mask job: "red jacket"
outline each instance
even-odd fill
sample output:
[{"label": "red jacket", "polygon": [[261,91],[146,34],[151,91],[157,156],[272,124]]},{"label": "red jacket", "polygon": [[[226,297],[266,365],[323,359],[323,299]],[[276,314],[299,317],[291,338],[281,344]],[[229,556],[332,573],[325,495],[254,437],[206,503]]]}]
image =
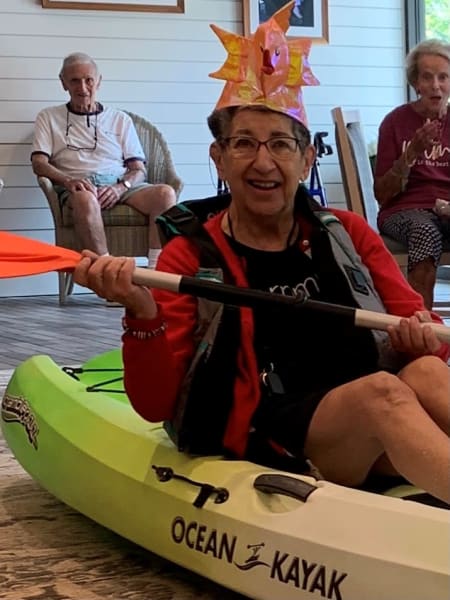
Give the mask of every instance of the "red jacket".
[{"label": "red jacket", "polygon": [[[142,340],[127,335],[123,335],[123,355],[125,370],[125,386],[131,402],[136,411],[149,421],[156,422],[173,418],[180,385],[194,355],[193,334],[196,326],[197,306],[195,297],[154,289],[153,294],[160,308],[160,315],[153,321],[127,320],[127,325],[133,329],[155,329],[164,319],[169,325],[164,335]],[[342,223],[352,239],[356,250],[369,270],[375,286],[388,313],[409,318],[416,310],[425,310],[422,297],[409,286],[395,260],[385,247],[379,235],[369,227],[365,220],[354,213],[338,210],[332,210]],[[224,439],[224,446],[239,457],[244,455],[250,422],[260,396],[258,371],[252,343],[253,335],[253,321],[251,309],[241,307],[241,341],[237,359],[237,375],[234,386],[234,400]],[[187,238],[180,236],[170,241],[162,251],[157,268],[162,271],[195,277],[199,266],[199,249]],[[212,219],[205,225],[225,259],[233,276],[235,285],[248,287],[241,259],[232,252],[220,225],[223,212]],[[442,359],[447,360],[450,352],[448,345],[442,344],[439,355]],[[438,316],[433,314],[433,321],[442,322]]]}]

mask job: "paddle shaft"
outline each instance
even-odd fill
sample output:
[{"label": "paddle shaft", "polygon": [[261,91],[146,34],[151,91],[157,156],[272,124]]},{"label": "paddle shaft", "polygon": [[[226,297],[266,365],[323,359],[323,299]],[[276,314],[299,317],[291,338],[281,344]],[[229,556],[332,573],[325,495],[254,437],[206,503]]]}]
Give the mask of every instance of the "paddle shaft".
[{"label": "paddle shaft", "polygon": [[[360,309],[312,300],[304,300],[297,297],[287,296],[225,284],[215,281],[168,273],[141,268],[136,268],[132,280],[137,284],[200,297],[226,304],[254,308],[263,306],[282,307],[289,307],[296,310],[310,310],[316,312],[328,313],[347,319],[351,324],[366,328],[384,330],[390,325],[398,325],[402,317]],[[435,323],[424,323],[432,328],[440,340],[450,344],[450,328],[444,325]]]},{"label": "paddle shaft", "polygon": [[[386,330],[389,325],[397,325],[400,321],[400,317],[311,300],[237,287],[210,280],[201,279],[140,268],[136,268],[133,280],[137,284],[189,294],[219,302],[239,306],[255,307],[260,306],[280,306],[330,313],[347,319],[350,324],[367,328]],[[35,240],[0,231],[0,278],[33,275],[54,271],[64,271],[73,270],[81,258],[77,252]],[[441,340],[450,343],[450,328],[438,323],[427,323]]]}]

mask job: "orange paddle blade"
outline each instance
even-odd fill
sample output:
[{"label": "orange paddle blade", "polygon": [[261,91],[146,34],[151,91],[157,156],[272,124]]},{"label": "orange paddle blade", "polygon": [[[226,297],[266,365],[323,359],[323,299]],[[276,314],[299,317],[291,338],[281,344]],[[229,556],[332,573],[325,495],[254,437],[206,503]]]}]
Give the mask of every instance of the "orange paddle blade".
[{"label": "orange paddle blade", "polygon": [[39,274],[54,271],[69,271],[73,270],[80,260],[80,255],[78,252],[24,237],[4,232],[0,232],[0,278],[18,277]]}]

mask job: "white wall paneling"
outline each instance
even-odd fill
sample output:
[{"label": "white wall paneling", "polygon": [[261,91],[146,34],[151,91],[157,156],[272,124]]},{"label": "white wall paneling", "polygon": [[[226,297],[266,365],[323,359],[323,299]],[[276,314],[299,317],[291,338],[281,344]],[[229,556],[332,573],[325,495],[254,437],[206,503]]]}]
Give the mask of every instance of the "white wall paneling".
[{"label": "white wall paneling", "polygon": [[[96,59],[103,76],[99,97],[100,101],[141,114],[155,124],[167,138],[177,170],[185,182],[182,199],[199,198],[215,194],[216,172],[208,158],[210,136],[205,122],[220,93],[223,83],[208,77],[209,73],[218,69],[226,57],[224,48],[209,26],[211,22],[229,31],[242,32],[242,0],[186,0],[184,14],[42,9],[38,0],[1,0],[0,5],[0,177],[5,180],[5,188],[0,198],[0,225],[2,229],[50,242],[54,240],[52,221],[43,195],[37,185],[29,163],[33,123],[38,111],[47,106],[64,102],[66,98],[57,78],[63,56],[75,51],[86,51]],[[309,61],[322,86],[305,90],[304,94],[311,131],[329,131],[327,142],[334,145],[330,109],[337,105],[361,110],[367,141],[374,140],[383,115],[405,99],[403,67],[404,53],[403,0],[329,0],[330,44],[313,45]],[[0,296],[56,293],[56,274],[0,282]],[[321,171],[329,200],[333,206],[343,207],[345,203],[337,157],[333,155],[321,158]]]}]

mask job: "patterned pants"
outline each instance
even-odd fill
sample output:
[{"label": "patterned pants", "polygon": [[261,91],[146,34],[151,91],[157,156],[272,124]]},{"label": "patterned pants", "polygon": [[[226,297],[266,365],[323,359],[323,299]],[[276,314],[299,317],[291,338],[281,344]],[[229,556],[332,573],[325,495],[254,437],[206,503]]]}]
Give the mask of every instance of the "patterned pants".
[{"label": "patterned pants", "polygon": [[450,243],[450,220],[441,218],[431,210],[425,209],[408,209],[393,214],[387,217],[380,228],[381,233],[385,234],[406,245],[408,249],[408,272],[418,263],[426,259],[431,257],[437,266],[442,253],[444,241]]}]

